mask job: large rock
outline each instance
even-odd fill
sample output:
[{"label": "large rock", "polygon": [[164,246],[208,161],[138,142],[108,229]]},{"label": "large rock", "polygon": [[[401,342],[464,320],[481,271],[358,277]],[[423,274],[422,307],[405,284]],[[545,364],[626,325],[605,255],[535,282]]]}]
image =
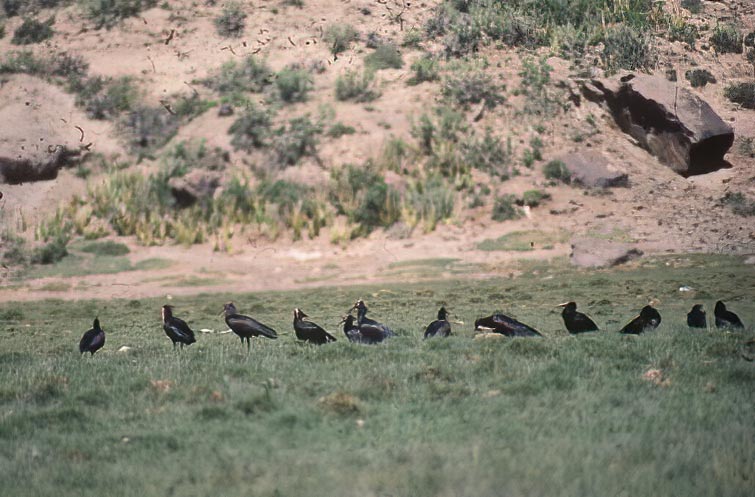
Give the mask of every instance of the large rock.
[{"label": "large rock", "polygon": [[726,165],[723,158],[733,143],[734,139],[733,129],[720,118],[707,103],[687,89],[660,77],[629,74],[617,79],[596,79],[583,83],[583,93],[589,100],[605,102],[622,130],[632,136],[646,149],[679,174],[686,176],[714,171]]},{"label": "large rock", "polygon": [[611,267],[625,263],[641,256],[643,252],[630,244],[601,239],[591,238],[579,238],[572,241],[571,248],[572,246],[571,260],[572,264],[582,267],[594,268],[605,267]]},{"label": "large rock", "polygon": [[171,178],[168,184],[171,189],[171,193],[180,207],[187,207],[204,200],[211,198],[220,185],[221,174],[216,171],[212,171],[196,169],[189,172],[184,176]]},{"label": "large rock", "polygon": [[625,187],[629,186],[628,175],[620,170],[609,161],[606,157],[598,152],[576,152],[561,156],[558,160],[562,161],[568,170],[572,181],[587,187],[597,188],[620,187]]},{"label": "large rock", "polygon": [[14,156],[10,156],[6,150],[0,150],[0,183],[17,184],[36,181],[56,179],[59,169],[79,163],[82,153],[82,149],[69,150],[65,145],[57,144],[46,147],[37,147],[27,151],[22,145]]}]

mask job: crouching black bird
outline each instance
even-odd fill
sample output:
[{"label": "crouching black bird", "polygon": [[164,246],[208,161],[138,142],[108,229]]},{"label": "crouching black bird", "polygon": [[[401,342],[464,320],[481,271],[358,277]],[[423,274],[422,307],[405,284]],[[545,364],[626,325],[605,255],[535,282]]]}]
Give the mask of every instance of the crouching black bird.
[{"label": "crouching black bird", "polygon": [[649,304],[648,306],[643,307],[639,315],[636,317],[620,330],[620,333],[625,334],[633,334],[638,335],[646,331],[653,330],[658,327],[661,321],[661,316],[659,312]]},{"label": "crouching black bird", "polygon": [[167,336],[171,339],[174,349],[177,343],[181,343],[181,349],[185,345],[189,345],[196,342],[195,336],[193,330],[188,326],[186,322],[172,315],[173,306],[167,305],[163,305],[162,310],[163,328]]},{"label": "crouching black bird", "polygon": [[583,313],[577,311],[577,304],[574,302],[567,302],[569,303],[560,304],[559,306],[563,307],[562,316],[567,330],[572,334],[578,334],[587,332],[598,331],[598,327],[593,320]]},{"label": "crouching black bird", "polygon": [[726,309],[725,304],[721,301],[717,301],[714,308],[715,324],[717,328],[724,328],[728,327],[733,328],[744,328],[744,324],[736,314]]},{"label": "crouching black bird", "polygon": [[344,316],[339,324],[343,324],[343,331],[347,338],[350,342],[361,343],[361,335],[358,328],[355,323],[355,319],[353,315],[349,314]]},{"label": "crouching black bird", "polygon": [[224,306],[225,321],[231,330],[241,339],[243,345],[245,339],[249,351],[251,346],[250,338],[261,336],[272,339],[277,339],[277,332],[269,327],[248,316],[238,314],[235,306],[231,301]]},{"label": "crouching black bird", "polygon": [[363,300],[359,299],[354,305],[351,310],[357,310],[357,326],[359,333],[361,343],[367,343],[372,344],[381,342],[388,338],[395,336],[395,333],[386,325],[373,320],[366,317],[368,309]]},{"label": "crouching black bird", "polygon": [[93,322],[93,328],[85,332],[80,341],[79,348],[81,354],[88,352],[92,355],[105,345],[105,332],[101,329],[99,319],[95,318]]},{"label": "crouching black bird", "polygon": [[707,328],[707,324],[706,313],[703,309],[703,304],[695,304],[687,315],[687,323],[690,328]]},{"label": "crouching black bird", "polygon": [[424,333],[424,337],[425,339],[436,336],[447,337],[451,334],[451,325],[447,319],[448,317],[448,313],[445,307],[441,307],[437,315],[437,319],[428,325]]},{"label": "crouching black bird", "polygon": [[500,313],[496,313],[488,317],[480,318],[475,321],[475,330],[482,330],[486,329],[510,337],[543,337],[538,331],[527,325],[522,323],[515,319]]},{"label": "crouching black bird", "polygon": [[303,319],[308,317],[305,313],[298,308],[294,308],[294,316],[293,325],[297,338],[300,340],[319,345],[335,341],[337,339],[321,327],[314,323]]}]

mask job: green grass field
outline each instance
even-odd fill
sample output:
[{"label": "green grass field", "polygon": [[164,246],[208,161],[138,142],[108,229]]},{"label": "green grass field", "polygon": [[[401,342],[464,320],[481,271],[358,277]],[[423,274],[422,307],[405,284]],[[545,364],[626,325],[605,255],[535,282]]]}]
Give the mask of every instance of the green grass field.
[{"label": "green grass field", "polygon": [[[0,305],[0,493],[4,496],[540,496],[752,496],[755,488],[755,365],[747,341],[753,339],[755,271],[736,257],[685,256],[650,259],[634,269],[582,272],[564,267],[530,263],[520,278],[479,281],[464,280],[379,287],[329,288],[280,293],[241,295],[229,293],[174,299],[177,314],[196,328],[226,329],[219,313],[223,302],[234,299],[240,312],[253,315],[284,333],[277,341],[256,341],[249,356],[233,334],[198,333],[198,343],[176,353],[159,325],[161,300],[6,303]],[[366,299],[373,317],[392,326],[400,336],[376,347],[349,344],[338,331],[339,342],[319,348],[296,343],[291,326],[292,310],[296,305],[330,330],[358,296]],[[545,339],[473,339],[473,320],[498,308],[542,330]],[[711,318],[714,300],[724,298],[748,325],[744,332],[689,331],[683,321],[692,303],[704,302]],[[615,333],[651,296],[658,299],[663,321],[657,332],[633,338]],[[589,336],[571,337],[564,330],[556,304],[573,299],[606,331]],[[442,302],[464,323],[450,339],[421,340],[421,333]],[[80,357],[76,345],[96,314],[107,333],[106,346],[93,357]],[[652,368],[662,371],[655,381],[642,377]],[[128,354],[116,352],[123,344],[133,348]],[[684,284],[697,291],[679,292]]]}]

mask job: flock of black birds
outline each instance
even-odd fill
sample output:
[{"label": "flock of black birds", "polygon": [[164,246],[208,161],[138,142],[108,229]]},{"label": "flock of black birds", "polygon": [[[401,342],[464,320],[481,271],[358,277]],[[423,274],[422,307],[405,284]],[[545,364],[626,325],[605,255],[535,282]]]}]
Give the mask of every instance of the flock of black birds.
[{"label": "flock of black birds", "polygon": [[[359,299],[342,319],[343,331],[348,341],[363,344],[376,344],[396,335],[388,326],[367,317],[368,308],[363,300]],[[275,330],[251,317],[238,313],[235,304],[231,302],[224,305],[222,313],[228,326],[250,350],[252,337],[263,337],[276,340],[278,335]],[[475,330],[497,333],[510,337],[543,337],[541,333],[529,326],[500,312],[475,320]],[[299,341],[320,345],[336,341],[334,336],[312,321],[307,320],[308,316],[297,307],[294,311],[293,328]],[[172,306],[165,304],[162,308],[163,329],[175,348],[179,343],[181,348],[196,342],[195,334],[186,322],[174,316]],[[563,307],[562,316],[566,328],[571,335],[600,331],[592,319],[585,314],[577,311],[577,305],[574,301],[559,305]],[[638,315],[622,328],[619,333],[636,335],[656,329],[661,322],[661,316],[657,309],[647,304]],[[105,334],[100,325],[99,319],[95,318],[93,328],[84,333],[79,345],[80,352],[93,354],[105,345]],[[448,319],[449,314],[445,307],[441,307],[435,320],[425,328],[424,339],[435,337],[446,337],[452,334],[451,323]],[[715,326],[719,328],[745,328],[742,322],[736,314],[728,310],[723,302],[717,301],[714,308]],[[702,304],[695,304],[687,315],[687,323],[690,328],[708,328],[707,317]],[[351,313],[357,311],[356,319]]]}]

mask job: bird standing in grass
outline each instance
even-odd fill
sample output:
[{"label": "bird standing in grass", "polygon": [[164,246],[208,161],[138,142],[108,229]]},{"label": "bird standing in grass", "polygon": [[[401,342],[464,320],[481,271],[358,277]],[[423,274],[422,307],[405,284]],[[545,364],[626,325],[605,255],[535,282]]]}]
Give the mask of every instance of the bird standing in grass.
[{"label": "bird standing in grass", "polygon": [[99,319],[95,318],[93,322],[93,328],[85,332],[80,341],[79,348],[81,354],[88,352],[92,355],[105,345],[105,332],[101,329]]},{"label": "bird standing in grass", "polygon": [[648,306],[643,307],[639,315],[636,317],[620,330],[620,333],[625,334],[633,334],[638,335],[646,331],[653,330],[658,327],[661,321],[661,316],[659,312],[649,304]]},{"label": "bird standing in grass", "polygon": [[475,330],[480,331],[488,330],[493,332],[502,334],[509,337],[542,337],[541,333],[529,326],[501,313],[496,313],[486,317],[475,320]]},{"label": "bird standing in grass", "polygon": [[703,304],[695,304],[687,315],[687,323],[690,328],[707,328],[707,324],[706,313],[703,309]]},{"label": "bird standing in grass", "polygon": [[715,324],[717,328],[744,328],[744,325],[740,318],[733,312],[727,310],[725,304],[721,301],[717,301],[714,308]]},{"label": "bird standing in grass", "polygon": [[437,319],[428,325],[424,333],[424,337],[425,339],[436,336],[447,337],[451,334],[451,325],[447,319],[449,314],[443,305],[438,312]]},{"label": "bird standing in grass", "polygon": [[357,325],[361,338],[361,342],[372,344],[381,342],[386,339],[395,336],[395,333],[386,325],[373,320],[366,317],[368,309],[363,300],[359,299],[354,305],[351,310],[357,310]]},{"label": "bird standing in grass", "polygon": [[277,332],[271,328],[248,316],[238,314],[235,305],[231,302],[224,305],[224,309],[225,321],[231,330],[242,340],[242,345],[246,339],[247,349],[250,350],[251,345],[250,338],[261,336],[272,339],[277,339]]},{"label": "bird standing in grass", "polygon": [[173,306],[169,305],[164,305],[162,308],[162,312],[163,328],[166,334],[172,341],[174,349],[177,343],[180,343],[181,348],[196,342],[195,336],[193,330],[188,326],[186,322],[173,316]]},{"label": "bird standing in grass", "polygon": [[558,305],[563,307],[562,316],[566,327],[570,334],[578,334],[588,332],[598,331],[598,328],[592,319],[583,313],[577,311],[577,304],[574,302],[569,302]]},{"label": "bird standing in grass", "polygon": [[304,319],[308,317],[300,308],[294,308],[294,315],[293,326],[298,339],[304,341],[314,344],[321,345],[330,342],[336,341],[337,339],[321,327],[310,321]]}]

